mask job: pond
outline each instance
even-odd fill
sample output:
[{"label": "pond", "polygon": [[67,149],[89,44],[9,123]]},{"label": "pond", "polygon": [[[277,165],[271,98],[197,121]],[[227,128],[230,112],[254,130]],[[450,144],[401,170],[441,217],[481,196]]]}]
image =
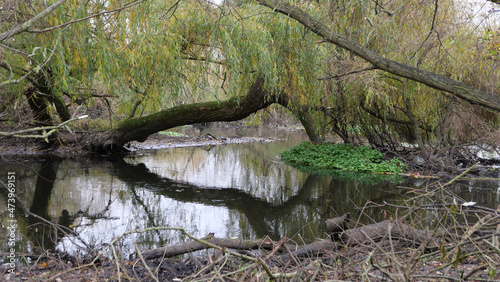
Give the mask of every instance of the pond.
[{"label": "pond", "polygon": [[[202,237],[212,232],[218,237],[252,239],[268,236],[276,240],[286,235],[300,243],[324,237],[324,220],[350,212],[355,221],[365,223],[383,220],[388,215],[379,209],[364,209],[360,218],[361,211],[367,202],[395,201],[401,197],[396,185],[425,186],[421,179],[385,178],[379,175],[344,173],[336,171],[315,173],[298,170],[282,162],[279,157],[280,152],[307,138],[301,131],[242,131],[234,129],[208,129],[213,136],[236,135],[276,137],[281,140],[268,143],[233,144],[222,146],[181,147],[139,151],[121,160],[93,159],[48,159],[33,161],[4,163],[0,170],[5,183],[9,172],[16,174],[16,195],[22,200],[30,211],[68,227],[74,232],[70,235],[51,231],[36,219],[25,216],[20,207],[11,210],[7,209],[8,195],[0,192],[2,227],[0,236],[1,252],[9,251],[8,225],[13,215],[17,224],[15,249],[21,253],[31,253],[40,247],[60,250],[76,255],[96,250],[127,231],[163,226],[182,227],[191,234]],[[496,181],[460,181],[451,189],[467,201],[474,201],[481,205],[494,208],[500,203],[500,183]],[[156,230],[150,232],[138,233],[123,239],[123,253],[130,254],[135,252],[134,243],[141,249],[149,249],[185,240],[178,233]],[[201,135],[207,131],[196,131]]]}]

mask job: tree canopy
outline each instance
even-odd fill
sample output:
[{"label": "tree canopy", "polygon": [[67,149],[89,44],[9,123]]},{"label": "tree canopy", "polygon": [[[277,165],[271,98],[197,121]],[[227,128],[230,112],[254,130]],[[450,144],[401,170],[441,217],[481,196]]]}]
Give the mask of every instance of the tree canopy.
[{"label": "tree canopy", "polygon": [[[495,145],[500,99],[497,93],[498,33],[495,26],[480,28],[462,15],[460,5],[451,0],[428,2],[418,1],[372,1],[368,0],[295,2],[253,1],[228,1],[218,4],[203,0],[165,1],[147,0],[132,1],[12,1],[2,4],[0,31],[0,89],[3,101],[2,111],[9,114],[8,121],[19,119],[13,110],[28,102],[35,120],[42,124],[51,124],[68,120],[76,113],[83,112],[95,103],[104,103],[108,109],[109,122],[83,121],[92,124],[91,128],[115,131],[125,128],[130,132],[133,118],[140,119],[173,107],[207,102],[240,101],[256,81],[263,80],[264,99],[271,99],[290,109],[308,129],[309,135],[335,133],[347,142],[362,143],[364,139],[377,146],[395,145],[402,141],[416,143],[421,147],[437,148],[480,141]],[[147,132],[165,129],[166,124]]]}]

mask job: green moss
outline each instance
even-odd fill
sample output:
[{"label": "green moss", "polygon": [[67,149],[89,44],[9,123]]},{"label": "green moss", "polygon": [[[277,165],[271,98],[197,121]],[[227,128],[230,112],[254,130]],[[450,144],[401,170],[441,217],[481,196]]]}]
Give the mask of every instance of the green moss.
[{"label": "green moss", "polygon": [[308,142],[303,142],[280,154],[281,158],[292,165],[297,166],[301,166],[343,170],[363,172],[394,173],[401,173],[404,169],[404,164],[398,159],[394,158],[386,161],[384,154],[367,146],[359,146],[357,147],[352,144],[338,144],[324,143],[317,145],[312,144]]}]

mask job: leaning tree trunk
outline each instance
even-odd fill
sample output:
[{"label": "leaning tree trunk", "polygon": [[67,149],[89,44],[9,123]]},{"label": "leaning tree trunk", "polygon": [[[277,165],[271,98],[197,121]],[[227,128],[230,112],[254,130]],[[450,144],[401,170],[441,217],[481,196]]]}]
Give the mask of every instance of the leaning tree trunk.
[{"label": "leaning tree trunk", "polygon": [[112,130],[106,133],[85,141],[91,151],[105,153],[115,153],[123,150],[123,145],[131,141],[145,141],[150,135],[160,131],[180,126],[204,122],[227,121],[233,121],[240,120],[259,110],[267,107],[275,102],[275,95],[267,91],[263,88],[264,81],[261,77],[251,86],[246,96],[237,98],[233,98],[225,101],[217,101],[182,105],[171,108],[143,117],[125,120]]},{"label": "leaning tree trunk", "polygon": [[320,36],[326,41],[350,51],[371,64],[378,69],[425,84],[435,89],[441,90],[452,94],[473,104],[477,104],[495,111],[500,111],[500,97],[494,94],[487,93],[458,81],[418,68],[387,59],[370,49],[335,32],[319,21],[295,6],[290,5],[287,1],[267,0],[259,0],[260,5],[265,6],[285,15],[301,23],[305,27]]},{"label": "leaning tree trunk", "polygon": [[152,134],[175,127],[199,123],[222,121],[223,122],[240,120],[250,115],[275,103],[277,103],[291,110],[293,114],[297,117],[305,128],[309,138],[313,143],[317,143],[323,140],[317,131],[312,118],[309,114],[309,106],[291,107],[291,97],[286,93],[281,92],[279,93],[275,90],[269,91],[264,88],[264,78],[259,78],[250,88],[246,96],[234,98],[224,101],[215,101],[182,105],[171,108],[143,117],[124,120],[113,129],[103,134],[89,137],[81,141],[87,146],[90,151],[109,154],[125,151],[123,147],[127,142],[134,141],[143,142]]},{"label": "leaning tree trunk", "polygon": [[320,143],[324,141],[324,139],[319,133],[317,129],[313,119],[310,114],[311,107],[307,105],[302,105],[294,102],[292,97],[284,93],[280,93],[277,98],[277,103],[286,108],[290,110],[299,120],[303,126],[309,138],[312,143]]}]

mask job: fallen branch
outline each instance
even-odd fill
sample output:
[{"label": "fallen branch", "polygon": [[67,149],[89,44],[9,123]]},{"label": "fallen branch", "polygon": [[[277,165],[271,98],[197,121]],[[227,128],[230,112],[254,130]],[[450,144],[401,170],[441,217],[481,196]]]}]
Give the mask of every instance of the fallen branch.
[{"label": "fallen branch", "polygon": [[[72,132],[70,128],[68,127],[68,123],[81,119],[88,117],[87,115],[83,115],[85,116],[75,117],[70,119],[57,125],[51,126],[47,126],[31,128],[17,131],[9,132],[0,132],[0,136],[10,137],[29,138],[39,138],[46,139],[53,133],[60,128],[64,127],[66,129],[70,132]],[[25,135],[26,133],[37,132],[43,132],[37,135]]]},{"label": "fallen branch", "polygon": [[392,222],[388,220],[383,220],[385,221],[364,226],[358,228],[345,230],[341,235],[341,242],[333,242],[328,239],[321,240],[307,245],[300,246],[296,251],[282,255],[280,258],[284,259],[295,256],[298,257],[315,256],[315,255],[335,250],[342,246],[355,246],[364,244],[368,242],[377,242],[387,237],[388,237],[390,229],[392,240],[405,240],[411,242],[412,244],[419,245],[428,242],[428,237],[425,231],[416,229],[408,225],[401,222]]},{"label": "fallen branch", "polygon": [[[329,226],[335,230],[337,229],[331,226],[341,223],[343,229],[345,229],[341,235],[341,242],[334,242],[328,239],[322,240],[309,244],[298,247],[295,251],[282,255],[281,258],[313,256],[330,251],[335,250],[340,246],[353,246],[362,244],[373,241],[377,242],[388,236],[389,229],[393,239],[405,240],[417,245],[428,242],[428,237],[425,231],[415,229],[408,225],[401,222],[392,222],[387,220],[377,223],[364,226],[354,229],[347,229],[345,223],[348,216],[345,215],[336,219],[328,220]],[[144,259],[149,260],[161,257],[171,257],[210,248],[214,248],[219,249],[224,248],[242,250],[258,249],[262,248],[269,249],[273,249],[273,241],[269,239],[247,240],[218,238],[213,237],[202,241],[194,239],[192,241],[146,251],[142,253]],[[282,241],[278,246],[285,245]]]},{"label": "fallen branch", "polygon": [[[143,257],[147,260],[162,257],[171,257],[187,253],[205,249],[211,248],[211,246],[195,240],[188,242],[179,244],[171,246],[149,250],[142,253]],[[217,246],[218,248],[220,247],[233,249],[246,250],[262,248],[272,248],[273,244],[272,240],[266,239],[248,240],[216,238],[215,237],[205,241]]]}]

